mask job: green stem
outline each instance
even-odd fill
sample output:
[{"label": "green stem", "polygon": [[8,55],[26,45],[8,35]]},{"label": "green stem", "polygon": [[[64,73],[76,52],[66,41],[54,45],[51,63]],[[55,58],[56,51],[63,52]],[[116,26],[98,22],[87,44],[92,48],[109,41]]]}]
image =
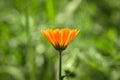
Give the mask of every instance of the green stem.
[{"label": "green stem", "polygon": [[34,59],[35,57],[33,53],[32,42],[30,29],[29,20],[29,8],[26,8],[25,14],[26,18],[26,29],[27,39],[28,37],[27,42],[27,50],[26,63],[28,67],[28,70],[29,80],[36,80],[35,77],[35,66],[34,62],[35,64]]},{"label": "green stem", "polygon": [[54,0],[46,0],[46,6],[48,17],[52,24],[55,24],[55,13]]},{"label": "green stem", "polygon": [[59,80],[62,80],[62,70],[61,72],[62,66],[62,51],[59,51]]}]

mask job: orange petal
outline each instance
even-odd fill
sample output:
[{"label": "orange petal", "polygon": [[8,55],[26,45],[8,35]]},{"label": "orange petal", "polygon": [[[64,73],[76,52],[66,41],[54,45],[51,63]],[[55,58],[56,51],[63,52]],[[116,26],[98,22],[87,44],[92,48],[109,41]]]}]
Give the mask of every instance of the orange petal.
[{"label": "orange petal", "polygon": [[51,44],[58,50],[64,50],[67,46],[73,39],[78,33],[79,31],[76,29],[70,30],[72,29],[66,28],[64,29],[54,29],[56,30],[49,29],[45,30],[41,30],[42,33]]},{"label": "orange petal", "polygon": [[71,30],[69,33],[68,39],[66,41],[65,45],[68,45],[73,39],[77,34],[79,31],[77,30]]},{"label": "orange petal", "polygon": [[70,29],[64,29],[63,31],[62,44],[62,45],[66,46],[66,44],[65,44],[68,38],[70,31]]},{"label": "orange petal", "polygon": [[55,45],[54,41],[51,36],[50,34],[50,30],[41,30],[42,33],[51,44]]},{"label": "orange petal", "polygon": [[54,47],[55,46],[57,42],[55,38],[53,30],[49,30],[49,34],[53,42]]},{"label": "orange petal", "polygon": [[57,28],[54,32],[54,36],[56,40],[57,44],[59,44],[60,46],[61,38],[61,31],[58,29]]}]

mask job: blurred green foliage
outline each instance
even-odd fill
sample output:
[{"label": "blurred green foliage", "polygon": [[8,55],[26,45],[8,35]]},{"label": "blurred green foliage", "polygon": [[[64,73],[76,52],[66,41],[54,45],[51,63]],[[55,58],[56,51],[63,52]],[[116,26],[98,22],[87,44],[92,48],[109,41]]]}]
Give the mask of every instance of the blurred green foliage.
[{"label": "blurred green foliage", "polygon": [[57,52],[48,41],[44,38],[40,32],[41,29],[54,28],[62,28],[67,27],[72,28],[76,28],[80,30],[80,32],[77,36],[73,41],[63,53],[63,65],[62,69],[64,75],[66,72],[71,72],[72,77],[65,78],[65,80],[120,80],[120,0],[0,0],[0,80],[52,80],[56,80],[58,69],[58,56]]}]

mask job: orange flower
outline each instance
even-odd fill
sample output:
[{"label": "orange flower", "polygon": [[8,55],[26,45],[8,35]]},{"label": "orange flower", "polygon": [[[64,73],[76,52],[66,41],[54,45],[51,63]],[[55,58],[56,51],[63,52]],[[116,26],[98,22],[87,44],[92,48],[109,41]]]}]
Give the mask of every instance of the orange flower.
[{"label": "orange flower", "polygon": [[56,30],[49,29],[45,30],[41,30],[42,34],[46,37],[44,38],[48,38],[46,39],[53,45],[56,50],[64,50],[73,39],[78,33],[79,31],[76,29],[72,29],[66,28],[64,29],[54,29]]}]

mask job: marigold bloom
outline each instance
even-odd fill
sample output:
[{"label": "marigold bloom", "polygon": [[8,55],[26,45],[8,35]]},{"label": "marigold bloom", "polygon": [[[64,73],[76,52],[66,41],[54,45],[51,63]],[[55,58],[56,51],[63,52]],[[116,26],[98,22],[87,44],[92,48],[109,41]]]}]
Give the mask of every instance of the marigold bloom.
[{"label": "marigold bloom", "polygon": [[72,29],[67,28],[63,29],[54,29],[56,30],[49,29],[45,30],[41,30],[42,33],[49,42],[53,45],[56,50],[64,50],[73,39],[78,33],[79,31],[76,29]]}]

